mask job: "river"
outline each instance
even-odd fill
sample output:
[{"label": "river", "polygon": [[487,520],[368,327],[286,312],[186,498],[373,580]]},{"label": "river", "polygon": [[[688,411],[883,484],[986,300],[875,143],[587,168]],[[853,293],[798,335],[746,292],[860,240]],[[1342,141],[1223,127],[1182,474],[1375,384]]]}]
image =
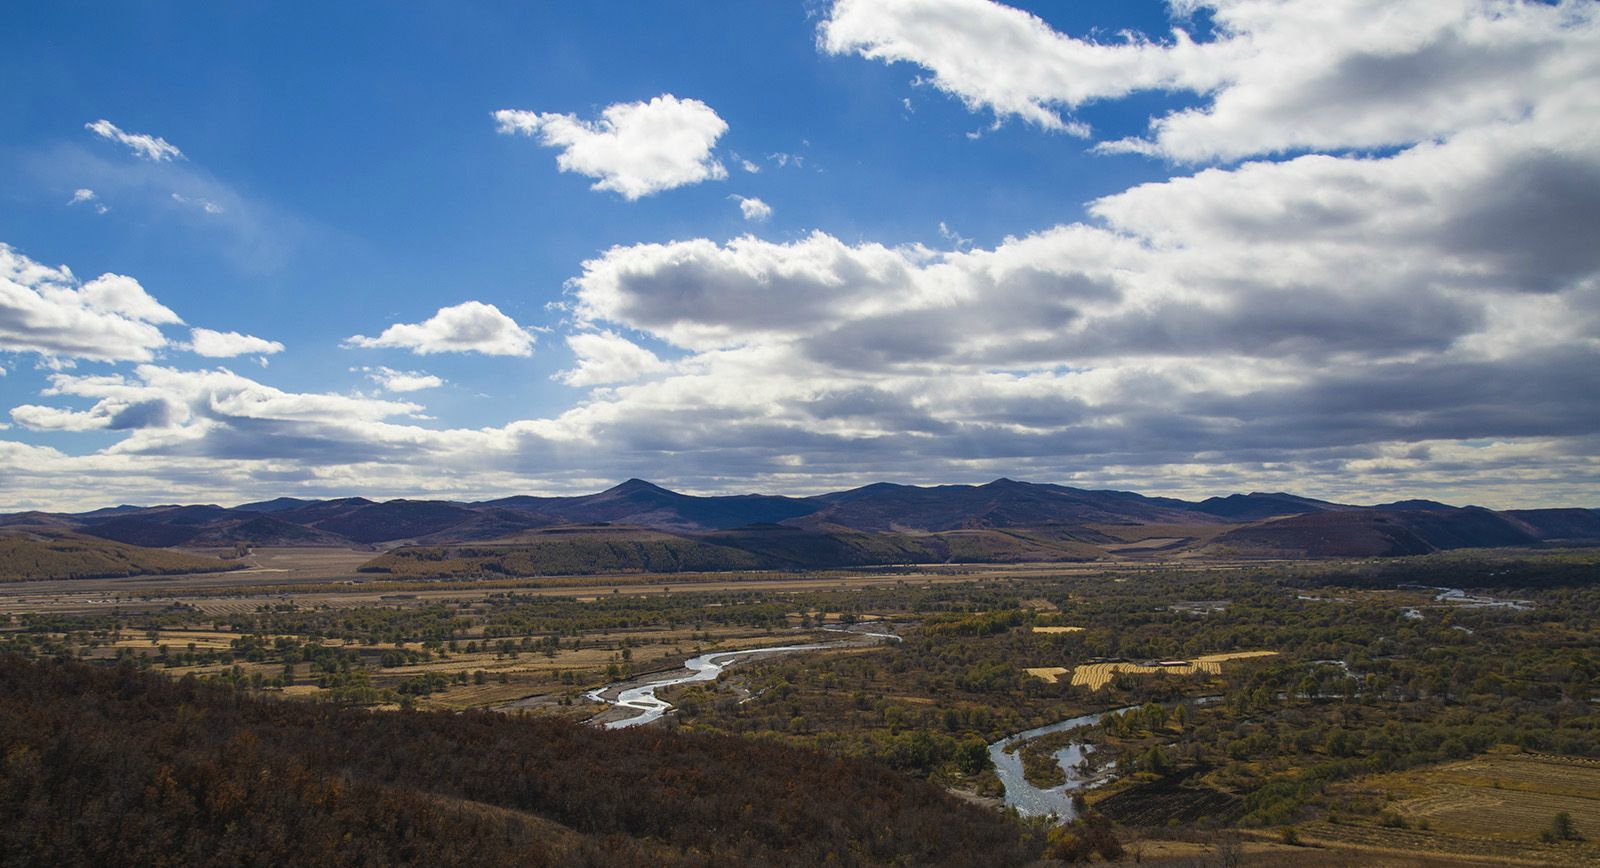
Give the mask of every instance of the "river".
[{"label": "river", "polygon": [[[617,682],[588,692],[585,696],[592,701],[605,703],[637,712],[632,716],[603,723],[605,729],[618,729],[644,725],[660,719],[672,708],[671,704],[657,696],[657,691],[670,686],[715,680],[726,668],[741,658],[762,655],[773,655],[847,645],[851,640],[839,642],[826,642],[756,648],[734,651],[714,651],[691,658],[684,663],[685,674],[658,680]],[[847,634],[851,637],[876,641],[901,641],[901,636],[888,632],[872,632],[866,623],[851,627],[824,627],[825,632]],[[615,699],[606,695],[614,691]]]},{"label": "river", "polygon": [[[1096,724],[1105,714],[1126,711],[1137,706],[1130,706],[1076,717],[1017,733],[996,741],[988,747],[989,756],[1005,790],[1005,804],[1014,808],[1023,816],[1041,816],[1054,815],[1064,821],[1072,819],[1075,814],[1072,804],[1073,794],[1107,781],[1114,768],[1109,765],[1099,773],[1086,776],[1076,767],[1093,751],[1093,746],[1083,742],[1075,742],[1056,751],[1055,758],[1067,776],[1064,784],[1047,789],[1039,788],[1027,780],[1024,774],[1020,749],[1023,743],[1048,734]],[[1007,746],[1015,746],[1015,750],[1008,753]]]},{"label": "river", "polygon": [[[989,756],[1005,790],[1004,804],[1015,808],[1023,816],[1055,816],[1064,822],[1074,818],[1072,795],[1108,783],[1115,774],[1115,763],[1109,763],[1094,773],[1086,775],[1076,767],[1096,748],[1087,742],[1076,741],[1056,751],[1054,756],[1067,777],[1064,784],[1046,789],[1036,787],[1025,778],[1021,754],[1021,744],[1048,734],[1097,724],[1105,715],[1135,710],[1141,706],[1126,706],[1071,718],[1011,735],[989,745]],[[1181,704],[1204,705],[1222,700],[1220,696],[1212,695],[1183,700]],[[1180,703],[1163,703],[1168,709]],[[1007,752],[1008,746],[1015,746],[1015,750]]]}]

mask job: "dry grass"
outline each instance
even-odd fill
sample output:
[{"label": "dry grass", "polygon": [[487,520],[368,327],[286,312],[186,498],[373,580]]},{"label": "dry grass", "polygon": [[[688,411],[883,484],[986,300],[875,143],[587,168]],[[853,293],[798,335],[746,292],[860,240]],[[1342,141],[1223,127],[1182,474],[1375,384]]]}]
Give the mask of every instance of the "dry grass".
[{"label": "dry grass", "polygon": [[1048,683],[1054,684],[1058,682],[1060,676],[1065,674],[1070,670],[1060,667],[1043,667],[1039,668],[1028,668],[1024,670],[1030,675],[1044,680]]},{"label": "dry grass", "polygon": [[1083,632],[1086,628],[1079,626],[1036,626],[1032,628],[1032,632],[1038,634],[1066,634],[1078,632]]},{"label": "dry grass", "polygon": [[[1409,829],[1366,823],[1319,823],[1301,828],[1302,838],[1390,852],[1406,852],[1499,864],[1600,864],[1600,806],[1600,759],[1518,753],[1515,748],[1504,748],[1476,758],[1359,779],[1339,786],[1343,793],[1378,800],[1388,799],[1386,811],[1404,819]],[[1578,833],[1592,840],[1582,842],[1544,843],[1539,839],[1559,812],[1568,812]]]},{"label": "dry grass", "polygon": [[1223,664],[1232,661],[1277,655],[1277,651],[1246,651],[1207,655],[1177,664],[1152,666],[1125,662],[1086,664],[1073,668],[1071,683],[1076,686],[1086,686],[1093,690],[1105,688],[1117,673],[1138,675],[1157,674],[1168,675],[1221,674]]}]

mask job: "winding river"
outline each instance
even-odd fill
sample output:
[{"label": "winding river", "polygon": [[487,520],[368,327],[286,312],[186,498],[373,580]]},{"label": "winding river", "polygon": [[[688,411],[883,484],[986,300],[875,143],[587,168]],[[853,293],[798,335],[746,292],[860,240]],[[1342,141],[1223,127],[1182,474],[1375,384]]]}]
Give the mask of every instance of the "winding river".
[{"label": "winding river", "polygon": [[[822,642],[757,648],[734,651],[717,651],[699,655],[686,661],[683,668],[689,673],[658,680],[617,682],[588,692],[585,696],[591,700],[634,711],[632,716],[602,723],[605,729],[618,729],[644,725],[660,719],[672,708],[672,704],[658,697],[657,691],[670,686],[715,680],[726,668],[741,658],[762,655],[774,655],[839,646],[848,642]],[[901,641],[901,636],[887,632],[872,632],[864,624],[855,629],[848,627],[824,627],[825,632],[839,633],[872,641]]]},{"label": "winding river", "polygon": [[[1014,808],[1023,816],[1054,816],[1064,822],[1075,818],[1072,798],[1075,794],[1107,783],[1115,774],[1114,762],[1091,774],[1084,774],[1077,766],[1094,751],[1094,746],[1084,741],[1074,741],[1053,754],[1066,776],[1066,782],[1053,788],[1039,788],[1025,778],[1020,748],[1024,743],[1049,734],[1097,724],[1105,715],[1135,710],[1141,706],[1126,706],[1071,718],[1011,735],[989,745],[989,756],[1005,790],[1004,804]],[[1192,706],[1204,705],[1219,701],[1222,697],[1213,695],[1186,699],[1181,702]],[[1169,708],[1181,703],[1162,703]]]},{"label": "winding river", "polygon": [[1074,742],[1055,752],[1055,758],[1066,775],[1066,783],[1047,789],[1037,787],[1027,780],[1024,773],[1020,748],[1024,743],[1049,734],[1097,724],[1104,715],[1129,709],[1119,708],[1072,718],[1007,736],[989,745],[989,756],[1005,790],[1004,804],[1015,808],[1021,816],[1042,816],[1053,815],[1064,821],[1071,820],[1075,814],[1072,804],[1072,795],[1107,781],[1114,768],[1109,766],[1094,775],[1084,775],[1077,767],[1093,750],[1093,746],[1083,742]]}]

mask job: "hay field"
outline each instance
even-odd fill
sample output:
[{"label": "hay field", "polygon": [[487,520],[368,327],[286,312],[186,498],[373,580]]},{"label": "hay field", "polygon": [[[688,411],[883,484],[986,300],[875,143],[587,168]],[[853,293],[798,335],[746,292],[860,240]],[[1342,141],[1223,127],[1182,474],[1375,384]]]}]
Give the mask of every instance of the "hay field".
[{"label": "hay field", "polygon": [[1028,668],[1024,670],[1027,674],[1044,680],[1048,683],[1054,684],[1058,682],[1060,676],[1065,674],[1070,670],[1060,667],[1042,667],[1038,668]]},{"label": "hay field", "polygon": [[1085,686],[1093,690],[1102,689],[1110,683],[1114,675],[1118,672],[1139,675],[1153,674],[1176,675],[1193,675],[1199,673],[1220,675],[1224,664],[1232,661],[1278,655],[1277,651],[1249,651],[1207,655],[1185,661],[1177,665],[1158,665],[1154,666],[1123,662],[1085,664],[1073,668],[1071,683],[1076,686]]}]

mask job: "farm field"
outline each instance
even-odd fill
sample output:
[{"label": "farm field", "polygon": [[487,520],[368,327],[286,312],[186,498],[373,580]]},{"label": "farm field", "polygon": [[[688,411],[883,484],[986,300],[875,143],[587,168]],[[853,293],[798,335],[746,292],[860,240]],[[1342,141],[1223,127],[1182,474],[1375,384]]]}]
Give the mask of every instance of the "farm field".
[{"label": "farm field", "polygon": [[[1094,663],[1077,666],[1072,671],[1071,684],[1097,691],[1107,687],[1117,674],[1186,676],[1198,674],[1221,675],[1223,664],[1235,661],[1274,656],[1277,651],[1249,651],[1205,655],[1189,660],[1150,665],[1122,662]],[[1037,675],[1041,670],[1030,669],[1028,673]]]},{"label": "farm field", "polygon": [[[1383,801],[1387,811],[1404,822],[1385,825],[1359,824],[1321,824],[1305,832],[1331,841],[1504,858],[1528,859],[1541,864],[1600,864],[1600,842],[1593,840],[1600,831],[1600,758],[1531,754],[1501,749],[1469,759],[1360,779],[1339,787],[1340,794]],[[1568,815],[1577,834],[1588,840],[1556,842],[1546,841],[1554,818],[1561,813]]]}]

